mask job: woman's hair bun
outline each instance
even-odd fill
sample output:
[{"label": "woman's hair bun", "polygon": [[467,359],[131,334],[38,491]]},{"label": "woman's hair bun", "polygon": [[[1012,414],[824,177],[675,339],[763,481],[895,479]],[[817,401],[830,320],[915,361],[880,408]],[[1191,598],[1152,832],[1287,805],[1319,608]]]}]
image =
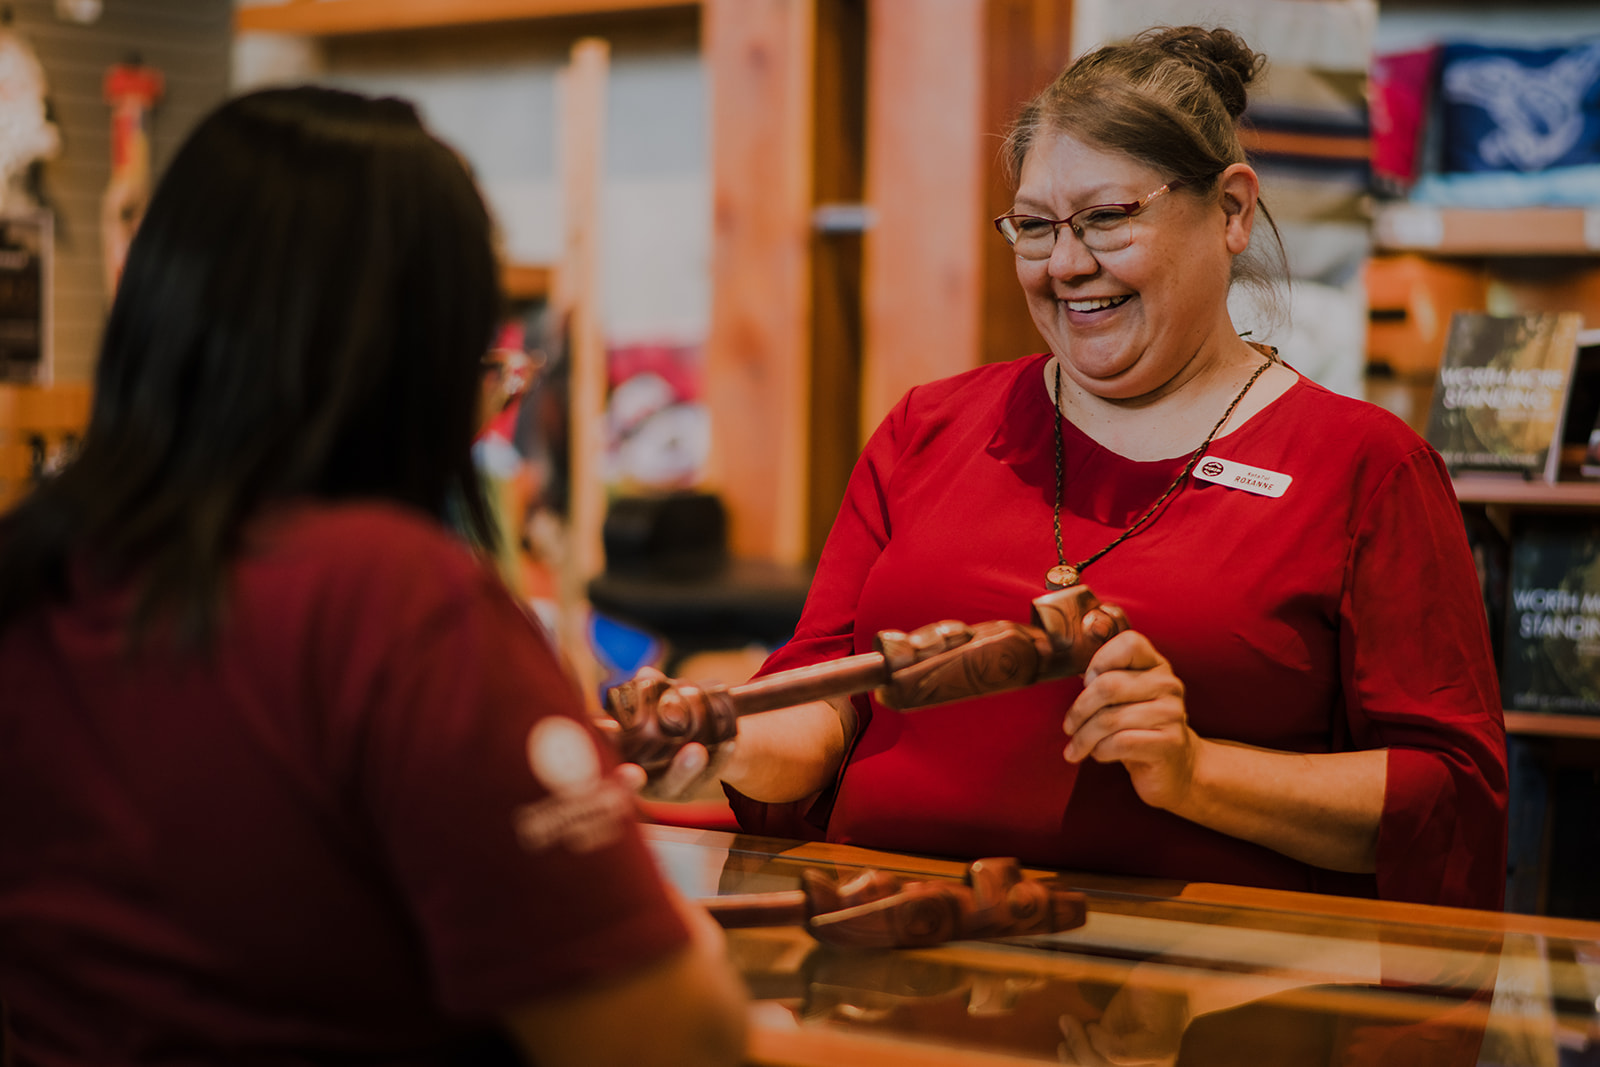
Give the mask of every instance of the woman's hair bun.
[{"label": "woman's hair bun", "polygon": [[1217,93],[1231,117],[1237,119],[1244,111],[1247,101],[1247,88],[1266,63],[1266,57],[1256,53],[1236,34],[1224,28],[1209,29],[1195,26],[1153,28],[1140,34],[1139,39],[1194,68],[1205,76]]}]

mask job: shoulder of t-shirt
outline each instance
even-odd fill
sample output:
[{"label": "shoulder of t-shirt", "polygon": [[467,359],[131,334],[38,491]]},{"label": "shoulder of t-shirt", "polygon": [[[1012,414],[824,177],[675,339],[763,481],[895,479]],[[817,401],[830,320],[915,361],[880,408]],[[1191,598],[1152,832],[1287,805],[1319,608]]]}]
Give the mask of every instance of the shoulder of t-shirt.
[{"label": "shoulder of t-shirt", "polygon": [[1368,448],[1401,457],[1416,454],[1425,455],[1433,451],[1426,440],[1400,417],[1372,402],[1336,392],[1301,374],[1299,381],[1280,399],[1285,411],[1307,433],[1313,426],[1318,433],[1336,432],[1346,445],[1360,443]]},{"label": "shoulder of t-shirt", "polygon": [[453,557],[470,563],[473,554],[462,539],[436,519],[419,510],[398,502],[364,500],[344,502],[296,502],[283,505],[263,516],[257,527],[276,551],[298,551],[314,546],[318,552],[334,557],[347,557],[353,562],[380,561],[387,557],[412,558],[419,552],[447,560]]},{"label": "shoulder of t-shirt", "polygon": [[1047,352],[994,363],[989,363],[911,387],[903,396],[901,405],[917,410],[932,409],[950,404],[967,405],[993,397],[1003,397],[1009,394],[1019,379],[1028,374],[1043,374],[1041,369],[1050,356]]},{"label": "shoulder of t-shirt", "polygon": [[1413,504],[1417,503],[1416,487],[1426,485],[1434,488],[1425,495],[1443,505],[1454,502],[1449,476],[1437,451],[1401,418],[1371,402],[1338,393],[1304,377],[1278,401],[1281,416],[1268,432],[1284,435],[1281,444],[1298,458],[1295,473],[1312,480],[1346,486],[1356,515],[1378,500],[1390,498],[1397,487],[1408,486],[1403,495]]},{"label": "shoulder of t-shirt", "polygon": [[477,594],[494,581],[492,571],[459,536],[428,514],[400,503],[377,501],[299,502],[280,507],[258,520],[250,531],[244,558],[335,591],[378,588],[415,597],[442,597]]},{"label": "shoulder of t-shirt", "polygon": [[983,365],[914,386],[906,392],[880,425],[880,431],[890,433],[904,444],[920,432],[935,433],[953,422],[972,427],[984,422],[983,412],[1004,408],[1016,402],[1020,385],[1040,374],[1050,354],[1044,353]]}]

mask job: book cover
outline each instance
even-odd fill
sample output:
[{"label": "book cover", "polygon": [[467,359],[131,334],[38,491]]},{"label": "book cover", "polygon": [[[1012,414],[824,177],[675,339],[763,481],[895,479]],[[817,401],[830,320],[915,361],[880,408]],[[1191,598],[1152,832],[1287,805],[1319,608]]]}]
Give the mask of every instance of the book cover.
[{"label": "book cover", "polygon": [[1474,562],[1496,662],[1502,662],[1510,549],[1508,540],[1483,507],[1463,505],[1462,516]]},{"label": "book cover", "polygon": [[[1564,437],[1567,446],[1577,445],[1582,451],[1580,474],[1586,478],[1600,478],[1600,329],[1590,328],[1580,331],[1577,337],[1578,354],[1572,392],[1573,398],[1568,407],[1569,428]],[[1570,425],[1576,419],[1578,425]]]},{"label": "book cover", "polygon": [[1582,319],[1578,312],[1528,313],[1501,317],[1481,312],[1455,312],[1447,333],[1425,435],[1452,471],[1506,471],[1556,482],[1559,470],[1566,408],[1577,359],[1577,337]]},{"label": "book cover", "polygon": [[1600,714],[1600,517],[1531,515],[1520,520],[1513,532],[1503,647],[1502,694],[1507,709],[1540,712]]}]

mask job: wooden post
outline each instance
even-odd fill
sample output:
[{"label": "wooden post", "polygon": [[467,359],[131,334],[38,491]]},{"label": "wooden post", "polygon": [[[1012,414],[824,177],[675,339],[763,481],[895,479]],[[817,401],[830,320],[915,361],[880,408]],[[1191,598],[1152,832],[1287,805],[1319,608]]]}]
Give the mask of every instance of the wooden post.
[{"label": "wooden post", "polygon": [[983,175],[995,152],[981,130],[983,0],[924,0],[914,3],[879,0],[869,13],[867,197],[877,214],[865,243],[864,348],[861,415],[863,436],[871,431],[910,386],[973,367],[977,361],[979,326],[978,289]]},{"label": "wooden post", "polygon": [[[714,219],[712,319],[706,359],[706,395],[714,426],[708,485],[722,494],[729,510],[733,553],[794,563],[816,553],[860,444],[907,388],[931,379],[1042,349],[1014,277],[1013,257],[989,224],[1011,201],[999,152],[1005,127],[1022,101],[1043,87],[1070,57],[1071,4],[1063,0],[867,0],[865,159],[857,157],[851,122],[853,9],[835,0],[704,0],[702,27],[712,111]],[[851,200],[863,186],[866,228],[859,267],[842,240],[821,246],[811,224],[816,200]],[[860,360],[841,350],[854,323],[851,286],[860,287]],[[852,165],[865,170],[860,184],[843,172]],[[818,40],[819,23],[838,40]],[[838,414],[860,412],[846,426]]]},{"label": "wooden post", "polygon": [[863,434],[869,433],[909,387],[990,361],[1009,359],[1043,349],[1015,279],[1012,255],[989,224],[1011,204],[1000,151],[1005,130],[1021,103],[1044,87],[1070,56],[1070,4],[1059,0],[879,0],[870,7],[869,48],[867,197],[878,215],[865,247],[865,340],[861,411]]},{"label": "wooden post", "polygon": [[815,17],[813,0],[705,0],[702,17],[703,47],[710,89],[714,218],[711,323],[706,349],[706,400],[714,422],[707,485],[722,495],[728,508],[730,550],[735,556],[798,564],[805,554],[810,345],[809,259],[812,157],[810,140]]},{"label": "wooden post", "polygon": [[862,331],[862,248],[874,214],[865,206],[867,0],[815,0],[817,21],[812,118],[814,216],[811,241],[811,346],[806,555],[812,559],[820,555],[860,449],[860,404]]},{"label": "wooden post", "polygon": [[560,641],[584,685],[585,694],[597,700],[598,671],[587,645],[587,583],[603,569],[602,527],[604,522],[603,435],[607,367],[601,298],[600,200],[604,175],[604,144],[609,44],[602,39],[584,38],[573,45],[569,66],[559,74],[561,170],[565,235],[562,259],[552,279],[551,307],[555,322],[564,328],[569,366],[568,442],[570,470],[566,541],[558,579]]},{"label": "wooden post", "polygon": [[1046,349],[1030,318],[1016,275],[1014,255],[991,226],[991,219],[1012,209],[1013,191],[1000,150],[1001,141],[1022,104],[1043,90],[1067,64],[1073,56],[1072,26],[1074,5],[1066,0],[988,0],[985,33],[985,64],[981,137],[984,168],[984,198],[979,220],[984,239],[981,245],[979,362],[1003,361]]}]

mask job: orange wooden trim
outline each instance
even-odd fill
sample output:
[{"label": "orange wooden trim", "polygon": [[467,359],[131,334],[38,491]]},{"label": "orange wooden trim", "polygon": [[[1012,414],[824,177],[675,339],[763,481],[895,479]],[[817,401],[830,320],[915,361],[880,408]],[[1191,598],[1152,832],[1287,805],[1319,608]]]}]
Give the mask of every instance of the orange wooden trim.
[{"label": "orange wooden trim", "polygon": [[1416,250],[1442,255],[1522,256],[1529,255],[1593,256],[1600,251],[1600,209],[1579,207],[1537,207],[1500,209],[1438,208],[1417,204],[1402,204],[1380,209],[1374,220],[1374,236],[1378,248],[1388,250]]},{"label": "orange wooden trim", "polygon": [[[1277,1006],[1296,1005],[1333,1018],[1344,1015],[1404,1022],[1428,1018],[1442,1022],[1436,1001],[1395,990],[1376,998],[1369,987],[1330,973],[1323,982],[1314,967],[1301,975],[1283,971],[1231,974],[1222,969],[1200,975],[1177,965],[1140,974],[1140,989],[1184,994],[1194,992],[1197,981],[1211,988],[1237,981],[1260,988],[1263,983],[1279,983],[1272,990],[1243,998],[1251,1001],[1267,994]],[[945,1063],[943,1058],[916,1059],[928,1049],[934,1057],[958,1052],[900,1034],[883,1034],[817,1021],[796,1024],[791,1015],[756,1007],[751,1016],[753,1045],[761,1051],[756,1062],[777,1067],[880,1067],[884,1064]],[[1128,961],[1064,952],[1019,952],[977,941],[948,943],[935,948],[894,950],[897,958],[918,958],[926,963],[1015,976],[1025,974],[1120,987],[1129,980]],[[731,931],[740,946],[758,942],[760,958],[778,958],[797,953],[802,957],[814,943],[798,926]],[[1459,1003],[1449,1011],[1449,1023],[1481,1030],[1493,1014],[1485,1001]],[[1034,1055],[974,1050],[987,1059],[957,1059],[955,1063],[1014,1064],[1039,1062]],[[1466,949],[1447,950],[1480,962],[1494,951],[1492,940]],[[1485,969],[1475,975],[1481,982],[1493,979]],[[1474,976],[1462,973],[1454,979],[1471,981]],[[1248,939],[1252,931],[1239,930],[1241,937]]]},{"label": "orange wooden trim", "polygon": [[1012,209],[1014,194],[1008,165],[1001,152],[1003,138],[1023,104],[1049,85],[1075,54],[1072,46],[1073,0],[987,0],[983,72],[985,88],[979,140],[973,151],[979,156],[985,178],[985,196],[980,215],[982,235],[979,310],[981,335],[979,358],[982,362],[1007,361],[1046,347],[1034,324],[1018,280],[1014,253],[992,228],[988,221]]},{"label": "orange wooden trim", "polygon": [[547,265],[507,263],[501,266],[501,283],[507,299],[516,301],[544,299],[551,294],[554,269]]},{"label": "orange wooden trim", "polygon": [[1482,474],[1460,474],[1453,479],[1456,494],[1459,501],[1466,503],[1499,504],[1533,506],[1600,508],[1600,481],[1587,482],[1573,481],[1551,483],[1540,480],[1527,480],[1512,475]]},{"label": "orange wooden trim", "polygon": [[557,582],[562,644],[587,696],[595,694],[602,674],[589,651],[586,627],[588,616],[587,583],[603,569],[602,531],[606,489],[603,478],[603,434],[607,371],[602,316],[602,278],[599,210],[604,171],[604,134],[610,49],[606,40],[590,37],[573,44],[568,65],[558,74],[559,146],[565,230],[562,260],[551,280],[550,304],[554,320],[564,332],[569,366],[569,412],[567,427],[571,486],[563,556]]},{"label": "orange wooden trim", "polygon": [[863,356],[860,414],[863,441],[909,387],[973,368],[980,363],[983,241],[997,237],[984,216],[986,190],[998,143],[984,123],[985,0],[927,0],[914,4],[870,4],[868,36],[867,199],[878,215],[864,243]]},{"label": "orange wooden trim", "polygon": [[714,220],[710,322],[705,354],[705,400],[712,419],[712,449],[705,480],[727,504],[732,555],[796,565],[805,557],[811,343],[811,245],[813,88],[815,0],[705,0],[702,17],[702,49],[710,87]]},{"label": "orange wooden trim", "polygon": [[0,511],[6,510],[29,492],[29,476],[33,462],[33,450],[28,439],[37,434],[55,446],[67,435],[82,433],[88,423],[93,389],[87,382],[69,382],[50,385],[23,385],[0,382]]},{"label": "orange wooden trim", "polygon": [[236,9],[234,22],[236,33],[267,32],[314,36],[333,36],[398,31],[480,23],[601,14],[631,13],[667,9],[691,9],[698,6],[697,0],[450,0],[442,3],[438,0],[292,0],[287,3],[254,5]]},{"label": "orange wooden trim", "polygon": [[[1529,933],[1600,942],[1600,922],[1585,920],[1486,911],[1201,882],[1190,883],[1033,869],[1026,873],[1036,877],[1062,877],[1070,886],[1092,892],[1127,893],[1192,903],[1248,908],[1369,922],[1399,923],[1469,931]],[[647,826],[642,829],[649,839],[779,855],[789,860],[847,864],[940,877],[962,877],[968,867],[965,863],[821,842],[801,842],[729,834],[716,831]]]},{"label": "orange wooden trim", "polygon": [[0,383],[0,436],[18,433],[38,433],[49,435],[81,431],[87,425],[91,401],[91,387],[88,383],[72,382],[45,386]]},{"label": "orange wooden trim", "polygon": [[1600,715],[1556,714],[1505,710],[1504,715],[1507,732],[1512,734],[1555,737],[1600,739]]},{"label": "orange wooden trim", "polygon": [[[15,496],[22,492],[22,485],[28,476],[32,458],[32,448],[25,443],[0,440],[0,493],[4,493],[9,486]],[[0,502],[4,502],[8,498],[0,497]]]},{"label": "orange wooden trim", "polygon": [[1335,159],[1367,160],[1371,153],[1371,142],[1368,138],[1344,137],[1247,128],[1239,130],[1240,142],[1248,152],[1306,156]]},{"label": "orange wooden trim", "polygon": [[792,1028],[774,1025],[759,1016],[752,1020],[745,1062],[756,1067],[853,1067],[870,1064],[874,1067],[1017,1067],[1038,1062],[1036,1058],[965,1048],[944,1048],[931,1044],[912,1044],[901,1038],[881,1035],[859,1030],[836,1030],[796,1025]]},{"label": "orange wooden trim", "polygon": [[1597,251],[1591,209],[1573,208],[1539,208],[1521,210],[1453,211],[1443,214],[1444,234],[1437,251],[1448,251],[1525,254],[1537,253],[1592,254]]},{"label": "orange wooden trim", "polygon": [[1188,883],[1178,897],[1185,902],[1268,909],[1371,922],[1407,924],[1487,932],[1510,932],[1554,936],[1586,941],[1600,941],[1600,922],[1585,920],[1455,908],[1450,907],[1237,886],[1214,883]]}]

